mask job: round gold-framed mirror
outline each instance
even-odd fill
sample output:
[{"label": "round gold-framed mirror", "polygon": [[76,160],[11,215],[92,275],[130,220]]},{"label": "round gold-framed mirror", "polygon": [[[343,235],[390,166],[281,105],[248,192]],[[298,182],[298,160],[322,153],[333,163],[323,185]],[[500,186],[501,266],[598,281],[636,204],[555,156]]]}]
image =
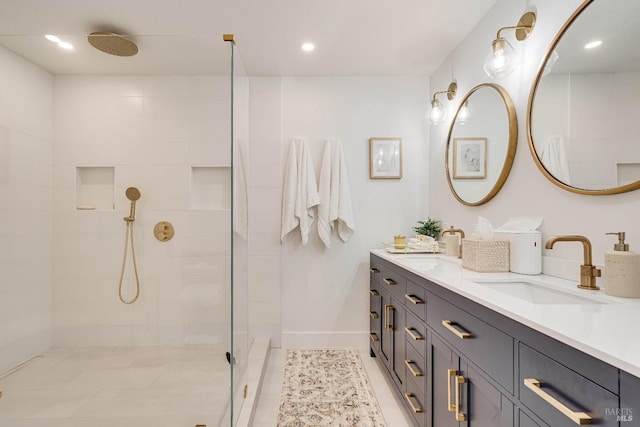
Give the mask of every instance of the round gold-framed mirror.
[{"label": "round gold-framed mirror", "polygon": [[529,95],[526,127],[530,151],[537,166],[546,178],[559,187],[574,193],[589,195],[607,195],[627,192],[640,188],[640,145],[637,140],[640,105],[637,101],[640,95],[640,53],[636,47],[640,41],[640,28],[636,22],[640,12],[640,3],[636,0],[585,0],[571,16],[556,35],[540,65]]},{"label": "round gold-framed mirror", "polygon": [[449,131],[445,153],[445,166],[448,183],[453,194],[460,203],[469,206],[477,206],[488,202],[498,193],[504,184],[511,170],[517,146],[517,118],[513,103],[507,92],[501,86],[491,83],[483,83],[474,87],[466,94],[457,111]]}]

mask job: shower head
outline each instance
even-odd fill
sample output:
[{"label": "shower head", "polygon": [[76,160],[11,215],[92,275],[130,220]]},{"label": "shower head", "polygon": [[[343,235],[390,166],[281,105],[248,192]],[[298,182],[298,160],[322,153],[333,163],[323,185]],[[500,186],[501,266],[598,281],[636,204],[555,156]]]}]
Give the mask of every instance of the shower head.
[{"label": "shower head", "polygon": [[115,33],[107,32],[93,32],[87,37],[90,44],[97,49],[108,54],[119,56],[132,56],[138,54],[138,48],[135,43],[123,36]]},{"label": "shower head", "polygon": [[128,187],[125,192],[126,196],[130,201],[134,202],[140,199],[141,195],[140,191],[135,187]]}]

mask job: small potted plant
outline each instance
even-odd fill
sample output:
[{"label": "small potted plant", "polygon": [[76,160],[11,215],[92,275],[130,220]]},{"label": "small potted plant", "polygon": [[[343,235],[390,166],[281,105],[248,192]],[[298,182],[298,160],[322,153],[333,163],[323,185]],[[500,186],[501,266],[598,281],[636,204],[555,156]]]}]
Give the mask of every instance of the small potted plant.
[{"label": "small potted plant", "polygon": [[414,227],[414,231],[419,235],[429,236],[436,240],[438,239],[441,231],[441,221],[433,219],[429,217],[426,221],[417,221],[420,226]]}]

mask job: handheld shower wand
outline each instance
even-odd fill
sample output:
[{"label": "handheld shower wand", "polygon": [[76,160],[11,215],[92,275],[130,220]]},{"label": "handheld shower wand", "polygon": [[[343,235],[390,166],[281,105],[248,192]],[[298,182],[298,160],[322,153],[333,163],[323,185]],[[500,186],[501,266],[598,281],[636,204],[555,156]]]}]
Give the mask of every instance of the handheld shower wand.
[{"label": "handheld shower wand", "polygon": [[136,201],[140,199],[141,195],[140,191],[135,187],[128,187],[125,192],[126,197],[131,201],[130,213],[128,217],[122,218],[127,222],[131,222],[135,221],[135,209]]},{"label": "handheld shower wand", "polygon": [[[125,192],[126,197],[131,201],[130,214],[122,219],[126,222],[126,230],[123,260],[119,285],[119,298],[122,303],[127,304],[131,304],[137,300],[140,294],[140,286],[134,244],[133,227],[133,223],[135,220],[135,209],[136,201],[140,199],[141,195],[140,191],[134,187],[128,187]],[[136,294],[132,299],[126,300],[123,294],[123,282],[126,264],[129,243],[130,241],[134,273],[136,281]]]}]

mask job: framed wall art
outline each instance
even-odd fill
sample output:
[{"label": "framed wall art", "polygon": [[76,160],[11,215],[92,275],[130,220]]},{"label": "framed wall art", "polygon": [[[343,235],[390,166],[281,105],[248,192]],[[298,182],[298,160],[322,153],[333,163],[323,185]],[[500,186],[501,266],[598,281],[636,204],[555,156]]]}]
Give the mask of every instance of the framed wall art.
[{"label": "framed wall art", "polygon": [[399,137],[373,137],[369,139],[370,175],[370,179],[398,179],[402,178],[402,139]]},{"label": "framed wall art", "polygon": [[467,137],[463,138],[453,138],[454,145],[453,168],[453,179],[484,179],[487,175],[487,138],[481,137]]}]

